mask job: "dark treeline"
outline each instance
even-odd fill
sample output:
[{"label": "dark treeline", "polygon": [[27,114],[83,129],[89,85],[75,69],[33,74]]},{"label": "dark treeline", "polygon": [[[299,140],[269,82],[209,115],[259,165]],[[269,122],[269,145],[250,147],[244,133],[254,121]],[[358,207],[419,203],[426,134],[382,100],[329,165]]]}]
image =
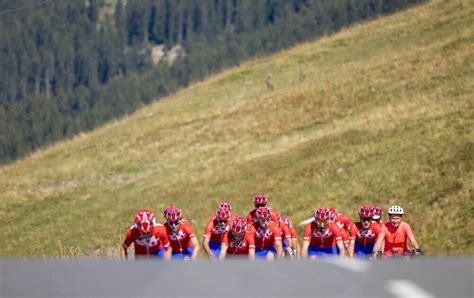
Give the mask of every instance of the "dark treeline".
[{"label": "dark treeline", "polygon": [[[0,163],[20,157],[38,147],[92,128],[110,119],[124,115],[151,101],[221,69],[238,64],[247,58],[274,52],[291,46],[297,43],[339,30],[343,26],[399,10],[423,0],[132,0],[71,0],[67,1],[53,0],[49,2],[42,0],[0,0]],[[151,60],[151,49],[159,45],[168,50],[179,44],[183,53],[172,64],[163,59],[157,64]]]}]

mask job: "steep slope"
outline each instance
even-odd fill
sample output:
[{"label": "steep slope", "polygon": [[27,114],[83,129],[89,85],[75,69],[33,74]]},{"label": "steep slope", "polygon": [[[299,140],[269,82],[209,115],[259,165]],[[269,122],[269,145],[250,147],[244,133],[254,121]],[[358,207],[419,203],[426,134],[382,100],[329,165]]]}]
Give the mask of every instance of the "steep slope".
[{"label": "steep slope", "polygon": [[104,253],[116,247],[138,208],[149,207],[159,216],[166,205],[175,204],[195,226],[199,236],[218,202],[225,200],[231,202],[236,215],[244,215],[252,208],[251,199],[256,192],[269,195],[271,206],[297,222],[308,217],[316,206],[332,206],[354,217],[358,206],[368,203],[385,207],[395,203],[403,206],[421,244],[429,254],[473,254],[473,158],[474,23],[474,5],[469,1],[445,1],[437,0],[401,13],[347,29],[338,34],[231,70],[194,85],[163,101],[145,108],[122,120],[37,153],[12,165],[0,169],[0,222],[4,228],[0,234],[5,241],[0,250],[1,256],[30,256]]}]

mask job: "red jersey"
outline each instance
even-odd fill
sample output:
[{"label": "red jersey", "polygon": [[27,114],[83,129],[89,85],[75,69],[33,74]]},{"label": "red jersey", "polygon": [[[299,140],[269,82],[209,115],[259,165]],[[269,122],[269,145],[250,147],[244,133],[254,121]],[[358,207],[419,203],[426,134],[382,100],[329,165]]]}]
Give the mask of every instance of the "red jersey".
[{"label": "red jersey", "polygon": [[[257,222],[256,215],[255,217],[256,210],[255,208],[254,210],[250,211],[248,215],[247,220],[248,224],[251,225]],[[275,223],[279,223],[276,213],[272,208],[268,207],[267,207],[270,211],[270,217],[271,221]]]},{"label": "red jersey", "polygon": [[133,226],[129,228],[126,238],[122,245],[126,250],[133,242],[135,249],[135,255],[154,255],[163,247],[169,247],[170,244],[168,238],[165,227],[162,225],[154,226],[150,237],[145,238],[141,237],[139,231]]},{"label": "red jersey", "polygon": [[290,234],[293,240],[297,240],[297,233],[295,228],[294,227],[290,227]]},{"label": "red jersey", "polygon": [[244,237],[238,240],[235,239],[233,235],[229,232],[225,234],[222,244],[223,243],[227,244],[228,247],[226,253],[228,256],[239,255],[248,255],[249,249],[251,248],[255,248],[254,236],[254,232],[252,231],[246,231]]},{"label": "red jersey", "polygon": [[225,228],[221,228],[218,223],[217,219],[213,216],[206,225],[203,237],[208,238],[209,238],[211,242],[222,243],[223,241],[224,235],[228,230],[229,232],[229,226],[234,218],[236,216],[232,216],[229,218],[227,226]]},{"label": "red jersey", "polygon": [[353,228],[356,235],[356,241],[358,245],[365,247],[373,245],[376,241],[381,229],[381,226],[377,223],[372,222],[368,229],[364,229],[361,222],[356,222],[358,223],[355,223]]},{"label": "red jersey", "polygon": [[414,238],[412,231],[408,223],[404,222],[400,222],[399,226],[395,229],[389,221],[383,225],[381,230],[380,237],[384,237],[385,242],[384,247],[384,255],[392,255],[394,250],[395,250],[397,254],[402,254],[409,251],[407,240],[409,238]]},{"label": "red jersey", "polygon": [[320,232],[317,227],[317,223],[313,221],[313,222],[309,223],[305,226],[304,231],[303,237],[304,241],[310,241],[310,245],[315,247],[327,249],[325,248],[331,248],[336,246],[336,241],[343,240],[339,229],[335,223],[328,223],[328,224],[325,230]]},{"label": "red jersey", "polygon": [[342,240],[345,246],[347,247],[349,243],[350,240],[354,240],[356,235],[351,229],[354,224],[351,221],[346,215],[341,214],[337,214],[334,222],[337,226],[338,227],[341,234]]},{"label": "red jersey", "polygon": [[253,227],[255,231],[254,236],[256,249],[263,250],[269,249],[274,246],[277,240],[281,241],[281,237],[280,230],[275,222],[269,222],[267,229],[261,228],[259,223],[254,224]]},{"label": "red jersey", "polygon": [[291,246],[291,241],[293,237],[292,237],[290,228],[286,225],[282,223],[280,223],[279,227],[280,231],[280,235],[282,239],[282,241],[287,240],[288,242],[288,246]]},{"label": "red jersey", "polygon": [[189,222],[182,219],[181,224],[176,232],[171,229],[167,222],[164,224],[171,246],[173,252],[182,252],[188,248],[193,246],[190,240],[192,237],[196,237],[192,227]]}]

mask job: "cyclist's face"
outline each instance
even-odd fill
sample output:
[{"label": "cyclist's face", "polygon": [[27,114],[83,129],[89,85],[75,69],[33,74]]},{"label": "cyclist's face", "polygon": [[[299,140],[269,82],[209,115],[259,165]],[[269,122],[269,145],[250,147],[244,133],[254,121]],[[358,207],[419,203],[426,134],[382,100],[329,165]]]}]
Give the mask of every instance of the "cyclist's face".
[{"label": "cyclist's face", "polygon": [[219,227],[224,228],[227,226],[227,220],[219,220],[217,221],[219,226]]},{"label": "cyclist's face", "polygon": [[267,228],[269,225],[270,219],[265,219],[267,220],[259,220],[259,223],[262,228]]},{"label": "cyclist's face", "polygon": [[323,229],[324,231],[327,226],[327,222],[323,221],[316,221],[318,229],[318,230],[322,231]]},{"label": "cyclist's face", "polygon": [[177,231],[179,229],[181,222],[179,221],[169,221],[168,223],[170,227],[173,231]]},{"label": "cyclist's face", "polygon": [[367,229],[368,228],[369,228],[372,222],[372,219],[370,218],[360,218],[360,220],[362,224],[363,228]]},{"label": "cyclist's face", "polygon": [[244,234],[245,233],[238,234],[232,233],[233,236],[235,240],[241,240],[243,238]]},{"label": "cyclist's face", "polygon": [[402,217],[399,215],[390,215],[390,221],[393,227],[398,227],[401,221],[402,221]]}]

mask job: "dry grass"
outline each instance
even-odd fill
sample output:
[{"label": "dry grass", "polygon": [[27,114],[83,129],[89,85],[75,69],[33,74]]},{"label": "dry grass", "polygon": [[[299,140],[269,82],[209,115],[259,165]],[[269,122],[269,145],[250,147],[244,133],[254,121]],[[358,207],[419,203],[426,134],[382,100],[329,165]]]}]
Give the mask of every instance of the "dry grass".
[{"label": "dry grass", "polygon": [[[113,255],[136,211],[146,206],[159,214],[165,205],[174,204],[183,209],[200,236],[206,222],[218,202],[225,200],[232,202],[236,215],[245,215],[251,208],[251,197],[262,191],[270,196],[271,205],[297,222],[307,217],[314,207],[331,205],[354,217],[359,204],[371,203],[383,206],[398,203],[407,209],[407,218],[426,251],[435,255],[473,255],[473,157],[474,23],[474,5],[467,1],[435,1],[407,11],[348,29],[314,43],[309,43],[264,59],[253,61],[192,86],[167,99],[147,107],[122,120],[111,123],[100,129],[36,153],[25,159],[0,169],[0,222],[4,228],[0,235],[7,240],[0,249],[1,256],[52,256]],[[273,88],[268,88],[269,76]]]}]

